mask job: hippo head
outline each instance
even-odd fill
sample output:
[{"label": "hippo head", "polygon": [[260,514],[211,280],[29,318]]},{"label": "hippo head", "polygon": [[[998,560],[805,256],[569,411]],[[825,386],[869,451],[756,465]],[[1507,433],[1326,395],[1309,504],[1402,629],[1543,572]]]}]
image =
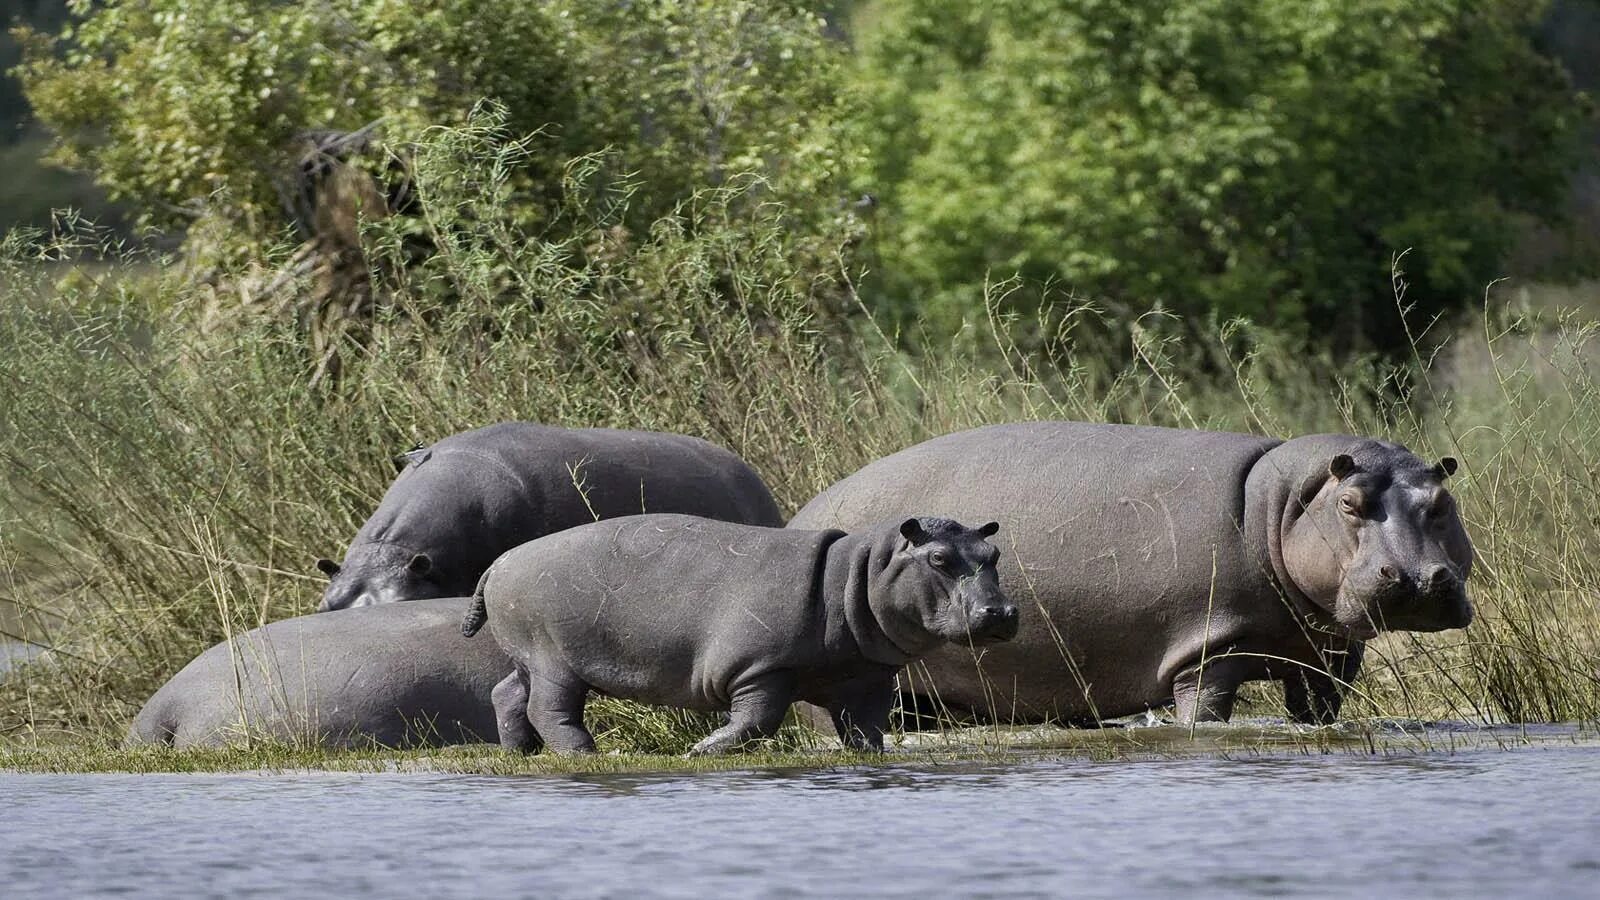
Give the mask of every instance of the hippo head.
[{"label": "hippo head", "polygon": [[1008,640],[1018,632],[1019,610],[1006,598],[999,585],[997,567],[1000,551],[985,539],[998,531],[999,524],[992,522],[971,530],[952,520],[937,518],[911,518],[902,523],[899,530],[906,542],[901,549],[906,564],[895,580],[895,591],[912,609],[902,609],[902,615],[914,619],[925,632],[952,643],[982,645]]},{"label": "hippo head", "polygon": [[428,554],[412,552],[389,544],[373,543],[352,546],[342,565],[327,559],[319,559],[316,566],[331,579],[317,608],[320,612],[385,603],[451,596],[454,592],[441,582],[437,568]]},{"label": "hippo head", "polygon": [[1435,631],[1468,626],[1474,615],[1464,587],[1473,562],[1473,549],[1444,480],[1456,471],[1456,461],[1448,457],[1431,466],[1398,445],[1367,441],[1331,457],[1300,486],[1299,497],[1291,500],[1283,535],[1283,564],[1290,578],[1307,597],[1326,610],[1357,639],[1369,639],[1386,630]]}]

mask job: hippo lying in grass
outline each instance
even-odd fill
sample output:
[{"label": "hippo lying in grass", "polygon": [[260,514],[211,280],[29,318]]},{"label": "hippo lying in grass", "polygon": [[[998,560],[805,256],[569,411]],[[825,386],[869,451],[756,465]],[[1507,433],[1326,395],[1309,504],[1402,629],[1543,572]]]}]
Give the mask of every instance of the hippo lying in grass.
[{"label": "hippo lying in grass", "polygon": [[783,517],[759,475],[735,454],[702,440],[679,435],[603,429],[566,429],[513,421],[462,433],[406,455],[407,464],[352,542],[342,564],[323,558],[316,565],[332,578],[317,609],[323,611],[390,602],[470,594],[482,574],[499,554],[540,536],[599,519],[649,512],[677,512],[742,523],[779,526]]},{"label": "hippo lying in grass", "polygon": [[179,747],[222,746],[254,737],[320,747],[425,746],[493,741],[497,731],[490,693],[512,663],[491,642],[463,640],[458,625],[471,602],[463,596],[292,618],[267,625],[207,649],[156,692],[133,721],[129,744],[165,744]]},{"label": "hippo lying in grass", "polygon": [[648,515],[586,525],[527,543],[497,560],[482,580],[461,631],[470,636],[486,622],[516,669],[494,692],[502,746],[523,751],[593,752],[594,742],[582,719],[589,691],[650,703],[706,711],[730,710],[730,721],[694,747],[695,754],[724,753],[777,731],[791,703],[799,698],[828,709],[841,740],[850,748],[881,750],[894,692],[898,669],[945,641],[969,647],[1007,640],[1017,631],[1018,614],[997,586],[993,522],[974,531],[947,519],[915,518],[850,533],[749,527],[677,515]]},{"label": "hippo lying in grass", "polygon": [[1175,701],[1179,722],[1229,719],[1239,686],[1248,680],[1282,680],[1287,712],[1298,722],[1325,723],[1337,718],[1344,687],[1357,675],[1364,641],[1384,630],[1430,631],[1466,627],[1474,614],[1464,589],[1474,552],[1444,481],[1457,468],[1454,459],[1428,464],[1397,444],[1344,435],[1318,435],[1282,441],[1246,435],[1131,426],[1044,422],[986,427],[934,439],[879,460],[821,493],[792,519],[792,528],[850,527],[916,511],[1001,521],[1010,537],[1001,588],[1031,611],[1018,639],[988,652],[979,664],[962,648],[944,648],[907,673],[908,703],[1003,720],[1081,722],[1137,713]]}]

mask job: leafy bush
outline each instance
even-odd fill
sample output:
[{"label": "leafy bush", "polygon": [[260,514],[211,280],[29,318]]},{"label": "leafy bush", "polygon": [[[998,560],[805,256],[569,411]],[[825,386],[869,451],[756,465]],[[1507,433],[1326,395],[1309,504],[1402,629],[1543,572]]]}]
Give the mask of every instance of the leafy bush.
[{"label": "leafy bush", "polygon": [[880,196],[878,249],[888,305],[908,320],[932,315],[949,324],[977,311],[987,278],[1012,274],[1135,311],[1155,305],[1186,315],[1239,316],[1345,347],[1405,348],[1404,332],[1389,294],[1388,271],[1396,255],[1413,247],[1411,301],[1422,318],[1472,302],[1500,269],[1521,215],[1554,216],[1576,163],[1585,111],[1557,63],[1536,51],[1530,36],[1544,5],[1520,0],[1327,0],[1202,0],[1177,4],[1152,0],[882,0],[861,18],[860,51],[871,169],[860,185]]},{"label": "leafy bush", "polygon": [[134,203],[158,224],[184,227],[200,216],[221,217],[225,237],[271,242],[285,227],[286,184],[300,134],[318,130],[354,132],[376,122],[397,152],[429,126],[464,124],[477,102],[487,98],[505,108],[512,131],[546,135],[521,162],[514,205],[527,224],[538,224],[555,209],[565,160],[610,147],[617,172],[632,174],[631,225],[645,226],[701,187],[716,187],[735,173],[761,172],[771,190],[790,199],[825,192],[851,157],[830,127],[839,48],[824,36],[822,20],[799,3],[746,0],[674,0],[646,5],[524,0],[343,0],[226,0],[198,5],[184,0],[111,0],[73,5],[78,20],[57,37],[22,30],[27,52],[20,71],[39,119],[56,132],[58,162],[87,169],[118,198]]}]

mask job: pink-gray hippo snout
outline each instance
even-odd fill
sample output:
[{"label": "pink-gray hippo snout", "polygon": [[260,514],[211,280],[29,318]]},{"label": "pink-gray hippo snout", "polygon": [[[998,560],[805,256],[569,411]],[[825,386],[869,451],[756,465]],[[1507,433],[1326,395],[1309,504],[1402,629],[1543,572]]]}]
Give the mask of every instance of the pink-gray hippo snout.
[{"label": "pink-gray hippo snout", "polygon": [[[1444,562],[1430,562],[1410,571],[1391,563],[1375,566],[1364,579],[1353,574],[1346,586],[1349,590],[1340,604],[1340,616],[1356,633],[1370,636],[1385,630],[1404,630],[1426,632],[1465,628],[1474,620],[1474,608],[1466,592],[1464,578],[1454,565]],[[1365,596],[1365,602],[1355,598]]]}]

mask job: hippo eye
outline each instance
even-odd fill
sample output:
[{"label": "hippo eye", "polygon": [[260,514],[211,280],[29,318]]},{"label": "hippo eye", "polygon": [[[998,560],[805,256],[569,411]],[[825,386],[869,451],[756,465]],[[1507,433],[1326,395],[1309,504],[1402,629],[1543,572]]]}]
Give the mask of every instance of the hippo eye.
[{"label": "hippo eye", "polygon": [[1342,513],[1349,516],[1359,518],[1362,513],[1362,504],[1359,497],[1351,493],[1347,493],[1340,496],[1339,501],[1339,508]]},{"label": "hippo eye", "polygon": [[948,556],[944,551],[938,550],[934,550],[928,555],[929,562],[934,566],[941,569],[947,568],[949,564],[949,560]]}]

